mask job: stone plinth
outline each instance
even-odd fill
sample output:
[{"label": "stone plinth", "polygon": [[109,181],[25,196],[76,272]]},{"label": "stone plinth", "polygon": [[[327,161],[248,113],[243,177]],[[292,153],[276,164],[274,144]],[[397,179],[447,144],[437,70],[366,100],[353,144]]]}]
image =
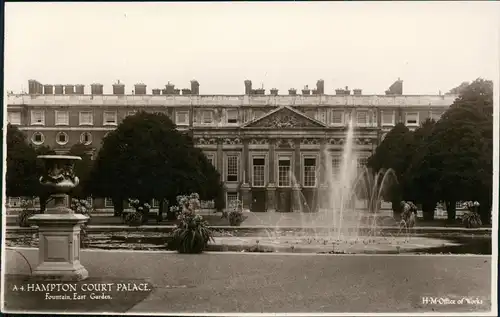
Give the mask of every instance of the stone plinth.
[{"label": "stone plinth", "polygon": [[33,276],[45,280],[76,281],[85,280],[88,276],[88,272],[80,263],[80,237],[81,225],[87,221],[89,217],[79,214],[38,214],[29,219],[39,227],[39,262],[38,267],[33,271]]}]

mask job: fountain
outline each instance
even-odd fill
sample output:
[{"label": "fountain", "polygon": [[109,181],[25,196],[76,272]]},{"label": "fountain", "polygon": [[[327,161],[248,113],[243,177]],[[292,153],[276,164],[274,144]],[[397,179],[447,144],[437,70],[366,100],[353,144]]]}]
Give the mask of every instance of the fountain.
[{"label": "fountain", "polygon": [[37,214],[29,219],[38,225],[39,237],[39,261],[38,266],[33,273],[33,277],[45,280],[74,281],[85,280],[88,276],[88,271],[80,264],[80,235],[81,225],[88,220],[87,216],[76,214],[69,208],[69,200],[68,193],[79,184],[79,179],[73,173],[74,162],[82,159],[76,156],[52,155],[43,155],[36,158],[43,160],[45,164],[45,173],[40,178],[40,183],[50,193],[53,200],[52,206],[47,206],[45,214]]},{"label": "fountain", "polygon": [[[289,172],[292,183],[292,200],[299,202],[294,204],[300,206],[301,211],[290,213],[281,213],[277,222],[270,226],[268,221],[261,220],[262,224],[268,227],[264,229],[265,234],[254,238],[258,241],[260,246],[270,245],[276,247],[286,245],[295,246],[292,252],[297,252],[297,246],[306,247],[328,249],[332,251],[353,252],[382,249],[399,253],[404,244],[409,243],[409,236],[400,237],[397,229],[398,224],[392,216],[383,216],[380,212],[380,206],[385,188],[392,182],[397,182],[397,178],[393,170],[382,170],[375,174],[364,166],[359,167],[356,153],[354,147],[354,126],[351,119],[349,123],[342,153],[339,169],[334,171],[333,157],[330,151],[326,149],[323,154],[324,164],[322,172],[326,174],[322,183],[317,190],[316,206],[309,206],[302,192],[293,172]],[[247,244],[249,239],[236,237],[236,241]],[[422,238],[415,237],[416,243],[426,243]],[[289,218],[295,218],[295,224],[290,226]],[[389,226],[397,230],[385,230]],[[358,206],[363,202],[363,208]],[[256,213],[255,217],[260,218]]]}]

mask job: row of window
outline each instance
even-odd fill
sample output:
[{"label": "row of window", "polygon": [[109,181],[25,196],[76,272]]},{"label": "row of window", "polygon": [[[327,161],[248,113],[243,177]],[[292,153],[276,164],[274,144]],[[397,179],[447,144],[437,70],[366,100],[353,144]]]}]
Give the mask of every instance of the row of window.
[{"label": "row of window", "polygon": [[[43,133],[41,132],[34,132],[32,135],[31,140],[33,144],[38,145],[42,145],[45,141],[45,137]],[[65,132],[58,132],[56,135],[56,143],[60,145],[66,145],[69,141],[69,137],[67,133]],[[92,134],[89,132],[84,132],[80,134],[80,143],[84,144],[85,145],[90,145],[92,142]]]},{"label": "row of window", "polygon": [[[316,156],[304,156],[302,159],[302,173],[303,177],[302,184],[303,187],[316,187],[318,184],[318,160]],[[289,187],[293,185],[294,177],[292,166],[292,161],[291,156],[279,156],[277,163],[277,183],[278,187]],[[265,156],[253,156],[251,163],[251,182],[253,187],[265,187],[267,170]],[[226,156],[224,181],[228,182],[239,182],[240,162],[240,156],[236,154]],[[333,157],[332,162],[333,173],[337,175],[340,168],[340,157]],[[361,157],[357,159],[357,167],[360,168],[366,165],[367,161],[367,157]],[[207,158],[215,167],[214,155],[208,154]]]},{"label": "row of window", "polygon": [[[69,111],[61,111],[55,110],[55,126],[65,126],[69,125]],[[45,125],[45,110],[31,110],[31,125]],[[94,115],[92,111],[79,111],[79,125],[94,125]],[[117,125],[118,122],[117,117],[117,111],[103,111],[103,125]],[[131,115],[136,112],[130,112],[126,115]],[[21,117],[17,118],[19,122]],[[20,121],[18,124],[21,124]]]},{"label": "row of window", "polygon": [[[114,126],[118,124],[118,117],[116,111],[103,111],[103,126]],[[55,110],[55,126],[69,126],[69,111],[63,111]],[[31,116],[31,125],[45,125],[45,110],[31,110],[30,114]],[[94,115],[93,111],[79,111],[79,125],[94,125]],[[176,124],[181,125],[189,125],[189,111],[176,111]],[[8,122],[13,125],[22,125],[22,119],[21,112],[13,112],[8,112]],[[237,110],[233,111],[228,111],[227,123],[238,123],[238,115]],[[203,116],[202,122],[207,123],[212,123],[212,112],[203,112]],[[128,111],[126,116],[134,115],[137,111]]]},{"label": "row of window", "polygon": [[[200,115],[201,119],[201,124],[210,124],[214,123],[214,112],[211,110],[203,110]],[[238,110],[236,109],[230,109],[226,111],[226,123],[231,124],[237,124],[239,121],[238,114]],[[194,121],[197,122],[197,118],[195,116]]]},{"label": "row of window", "polygon": [[[375,115],[371,111],[363,110],[357,110],[355,123],[360,126],[375,125],[376,121]],[[343,125],[350,120],[350,114],[342,110],[332,110],[330,122],[333,125]],[[45,110],[31,110],[31,125],[45,125]],[[117,111],[103,111],[103,125],[113,126],[118,124]],[[93,111],[79,111],[79,125],[94,125]],[[395,111],[382,111],[381,117],[381,124],[384,126],[391,126],[395,125]],[[69,111],[63,111],[55,110],[55,125],[69,125]],[[306,115],[327,124],[327,110],[312,110],[306,111]],[[413,126],[419,125],[419,112],[406,112],[404,119],[406,125]],[[177,125],[189,125],[189,111],[176,111],[175,121]],[[236,124],[239,122],[237,109],[232,109],[226,111],[226,123],[231,124]],[[214,120],[213,110],[205,110],[201,112],[201,124],[212,124]],[[21,112],[8,112],[8,122],[14,125],[21,125]],[[439,120],[442,112],[431,112],[430,117],[435,120]],[[265,111],[255,111],[252,118],[255,119],[265,115]],[[135,111],[128,111],[127,116],[135,114]],[[194,117],[195,123],[198,118]]]}]

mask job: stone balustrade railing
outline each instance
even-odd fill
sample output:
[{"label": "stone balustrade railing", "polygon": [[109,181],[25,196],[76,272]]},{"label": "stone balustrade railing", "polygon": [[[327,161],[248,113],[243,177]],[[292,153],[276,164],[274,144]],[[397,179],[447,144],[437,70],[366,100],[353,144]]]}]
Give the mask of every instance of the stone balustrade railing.
[{"label": "stone balustrade railing", "polygon": [[399,95],[395,96],[377,95],[362,95],[358,96],[352,95],[345,96],[329,95],[312,95],[308,96],[300,95],[293,96],[289,95],[265,95],[261,96],[243,95],[156,95],[27,95],[13,94],[7,96],[7,106],[27,105],[31,106],[58,105],[72,106],[85,105],[90,106],[94,105],[117,106],[178,106],[232,106],[236,107],[245,106],[344,106],[384,107],[405,106],[410,107],[414,106],[449,107],[458,96],[454,95]]}]

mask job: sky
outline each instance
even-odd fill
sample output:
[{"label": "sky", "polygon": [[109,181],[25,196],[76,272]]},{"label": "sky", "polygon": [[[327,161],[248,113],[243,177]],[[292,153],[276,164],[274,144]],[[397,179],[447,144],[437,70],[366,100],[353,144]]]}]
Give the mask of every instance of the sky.
[{"label": "sky", "polygon": [[244,94],[244,79],[252,80],[254,88],[279,89],[281,94],[287,94],[290,88],[302,89],[306,85],[313,89],[319,79],[325,80],[325,94],[334,94],[337,88],[363,89],[363,94],[382,94],[398,77],[404,81],[404,94],[437,94],[479,77],[498,80],[499,22],[500,4],[496,2],[271,2],[130,3],[72,3],[5,3],[5,89],[17,92],[27,89],[28,79],[35,79],[44,84],[85,84],[87,93],[91,83],[103,83],[105,93],[111,93],[112,84],[119,80],[126,85],[127,94],[132,92],[134,83],[146,83],[149,91],[153,88],[163,88],[169,82],[181,89],[190,87],[190,81],[196,79],[200,84],[200,94]]}]

